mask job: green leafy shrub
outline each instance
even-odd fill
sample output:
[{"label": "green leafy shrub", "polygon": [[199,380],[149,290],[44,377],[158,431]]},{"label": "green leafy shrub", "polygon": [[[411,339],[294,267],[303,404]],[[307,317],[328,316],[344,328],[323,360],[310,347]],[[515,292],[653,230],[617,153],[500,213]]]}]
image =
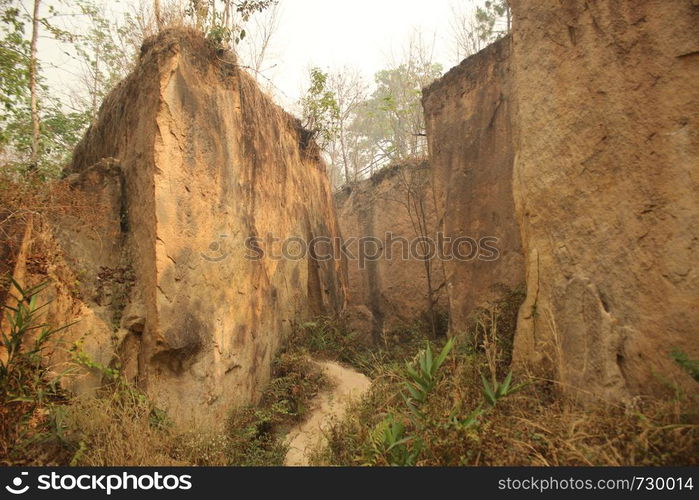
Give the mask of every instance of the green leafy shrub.
[{"label": "green leafy shrub", "polygon": [[0,460],[11,463],[13,455],[21,454],[23,447],[30,443],[45,438],[43,426],[38,424],[42,422],[48,406],[63,396],[59,384],[62,374],[54,375],[46,364],[46,352],[49,348],[49,343],[56,334],[65,328],[53,328],[42,322],[42,315],[48,303],[39,305],[39,294],[48,285],[44,283],[24,289],[17,281],[11,280],[15,292],[13,305],[6,304],[6,328],[0,333],[3,351],[0,357],[0,446]]},{"label": "green leafy shrub", "polygon": [[674,350],[671,355],[675,362],[689,375],[696,381],[699,382],[699,360],[691,360],[686,353],[680,350]]},{"label": "green leafy shrub", "polygon": [[411,466],[415,465],[422,449],[422,443],[416,442],[416,438],[410,435],[406,435],[406,427],[400,420],[396,420],[392,414],[390,414],[378,424],[370,435],[368,460],[366,465],[390,465]]}]

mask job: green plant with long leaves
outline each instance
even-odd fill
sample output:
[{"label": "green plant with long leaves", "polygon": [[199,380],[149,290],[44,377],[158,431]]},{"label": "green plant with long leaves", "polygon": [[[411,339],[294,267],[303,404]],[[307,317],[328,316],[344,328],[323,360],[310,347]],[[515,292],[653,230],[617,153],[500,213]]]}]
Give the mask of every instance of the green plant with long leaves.
[{"label": "green plant with long leaves", "polygon": [[482,375],[481,376],[483,387],[483,394],[487,404],[493,409],[499,401],[522,390],[527,384],[525,383],[513,386],[512,383],[513,372],[510,371],[503,382],[499,382],[495,379],[492,384],[488,382],[486,378]]},{"label": "green plant with long leaves", "polygon": [[[408,418],[412,428],[416,431],[422,430],[425,426],[427,420],[422,408],[437,384],[439,371],[454,346],[454,339],[450,339],[445,345],[440,353],[435,357],[428,341],[425,349],[421,350],[412,362],[407,363],[405,368],[406,380],[403,385],[407,393],[401,393],[409,414]],[[374,429],[370,437],[370,449],[368,463],[374,465],[410,466],[415,465],[425,445],[416,432],[408,434],[406,426],[400,418],[389,413]]]},{"label": "green plant with long leaves", "polygon": [[512,381],[513,373],[510,371],[502,383],[495,380],[492,384],[481,374],[482,386],[482,393],[485,400],[485,404],[480,404],[464,418],[458,418],[459,408],[455,408],[451,413],[446,421],[445,426],[457,429],[464,431],[475,427],[480,424],[481,420],[488,412],[493,410],[501,400],[518,392],[529,384],[524,383],[513,386]]},{"label": "green plant with long leaves", "polygon": [[518,392],[528,385],[524,383],[512,386],[512,372],[510,371],[503,382],[498,382],[496,379],[492,384],[481,374],[482,386],[482,393],[485,400],[485,405],[481,404],[467,415],[465,418],[458,418],[459,408],[455,408],[449,416],[445,424],[446,426],[464,431],[476,427],[480,423],[482,418],[490,411],[494,409],[499,401]]},{"label": "green plant with long leaves", "polygon": [[370,447],[368,465],[415,466],[423,447],[422,444],[415,436],[406,434],[406,427],[403,422],[397,419],[391,414],[390,414],[375,427],[370,436]]},{"label": "green plant with long leaves", "polygon": [[5,305],[7,326],[7,331],[0,332],[3,347],[5,352],[4,359],[0,359],[0,397],[7,402],[25,402],[41,404],[45,398],[56,394],[60,376],[49,377],[49,369],[45,364],[45,352],[48,348],[49,342],[56,334],[72,325],[68,325],[58,328],[52,328],[41,320],[44,311],[50,302],[38,305],[39,293],[46,288],[47,282],[28,288],[23,287],[12,278],[12,284],[17,293],[15,305]]},{"label": "green plant with long leaves", "polygon": [[390,413],[376,425],[370,436],[370,444],[367,462],[372,465],[386,465],[409,466],[415,465],[426,448],[425,443],[420,436],[429,426],[435,425],[457,429],[464,431],[477,427],[485,416],[494,409],[501,400],[522,390],[527,384],[513,385],[513,373],[510,371],[503,381],[493,380],[492,384],[482,375],[482,392],[485,401],[463,418],[458,418],[459,409],[454,409],[445,420],[436,422],[429,419],[424,409],[431,394],[439,382],[439,373],[455,344],[454,339],[450,339],[436,357],[428,341],[425,349],[421,350],[412,362],[406,364],[403,386],[405,390],[401,394],[408,412],[407,417],[403,419]]},{"label": "green plant with long leaves", "polygon": [[431,345],[428,341],[425,349],[419,352],[415,359],[412,363],[406,363],[406,371],[407,379],[403,385],[407,393],[402,395],[406,405],[418,422],[424,422],[424,416],[420,407],[426,403],[429,395],[435,387],[438,381],[438,374],[441,367],[454,346],[454,339],[452,338],[445,345],[440,353],[435,357],[432,351]]}]

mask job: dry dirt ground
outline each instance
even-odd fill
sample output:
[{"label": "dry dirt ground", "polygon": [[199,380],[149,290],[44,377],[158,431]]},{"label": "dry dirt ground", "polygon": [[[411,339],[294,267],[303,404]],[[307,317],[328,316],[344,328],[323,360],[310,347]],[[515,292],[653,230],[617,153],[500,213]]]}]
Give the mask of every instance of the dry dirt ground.
[{"label": "dry dirt ground", "polygon": [[329,380],[328,388],[320,393],[311,403],[311,407],[308,418],[291,430],[285,439],[289,449],[285,459],[285,466],[309,466],[308,454],[325,440],[325,431],[330,422],[342,418],[350,402],[360,397],[369,389],[371,382],[369,378],[360,373],[334,362],[325,361],[317,362]]}]

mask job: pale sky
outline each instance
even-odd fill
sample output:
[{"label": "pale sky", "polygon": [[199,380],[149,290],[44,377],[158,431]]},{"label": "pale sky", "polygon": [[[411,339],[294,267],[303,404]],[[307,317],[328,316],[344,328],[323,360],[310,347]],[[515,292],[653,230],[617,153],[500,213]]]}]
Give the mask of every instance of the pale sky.
[{"label": "pale sky", "polygon": [[[367,82],[373,82],[373,73],[385,67],[390,60],[400,56],[415,32],[421,32],[424,40],[430,44],[434,43],[434,60],[444,66],[445,71],[456,64],[450,30],[451,6],[455,4],[467,8],[480,4],[481,0],[280,0],[279,28],[274,37],[265,67],[274,66],[264,73],[273,83],[277,100],[287,108],[291,108],[301,95],[307,80],[308,69],[315,65],[327,70],[340,69],[345,66],[357,68],[364,76]],[[62,92],[79,87],[77,79],[79,69],[70,57],[63,53],[63,49],[46,37],[41,41],[40,48],[46,76],[53,87]],[[116,13],[121,12],[144,0],[111,0],[103,3]],[[43,15],[48,9],[47,4],[57,4],[57,0],[45,0]],[[30,9],[32,1],[24,0],[25,8]],[[72,19],[73,24],[80,21]]]},{"label": "pale sky", "polygon": [[393,56],[399,57],[415,31],[421,31],[426,42],[435,42],[435,60],[443,64],[446,69],[456,64],[450,42],[450,4],[459,1],[466,4],[473,3],[466,0],[282,0],[280,28],[275,43],[273,54],[280,64],[275,70],[273,80],[289,97],[298,98],[310,66],[318,66],[325,69],[339,69],[346,65],[358,68],[367,79],[371,80],[375,72],[385,67]]}]

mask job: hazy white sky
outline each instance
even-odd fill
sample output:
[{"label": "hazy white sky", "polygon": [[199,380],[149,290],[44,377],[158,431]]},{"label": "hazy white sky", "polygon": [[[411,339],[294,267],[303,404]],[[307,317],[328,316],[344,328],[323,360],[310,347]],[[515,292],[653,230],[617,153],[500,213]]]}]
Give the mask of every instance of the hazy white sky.
[{"label": "hazy white sky", "polygon": [[[418,31],[422,32],[424,40],[434,44],[434,60],[443,64],[445,70],[456,64],[450,32],[451,5],[458,4],[463,8],[473,7],[483,0],[280,0],[279,28],[273,40],[267,66],[274,66],[265,72],[276,88],[277,99],[288,108],[301,96],[307,77],[308,68],[314,66],[332,70],[348,66],[356,67],[370,83],[374,73],[386,66],[393,56],[399,56],[407,45],[412,34]],[[57,45],[46,38],[41,41],[40,49],[48,79],[59,92],[77,88],[78,67]],[[143,0],[105,0],[105,6],[117,13],[130,8]],[[44,10],[50,4],[58,0],[45,0]],[[23,4],[29,9],[32,0],[24,0]]]},{"label": "hazy white sky", "polygon": [[447,68],[455,64],[450,39],[450,5],[455,2],[473,4],[468,0],[281,0],[281,21],[273,52],[272,60],[280,65],[275,69],[273,81],[289,96],[297,99],[303,86],[308,68],[313,65],[328,69],[339,68],[346,65],[358,68],[369,79],[389,61],[393,55],[399,56],[408,43],[412,34],[417,30],[422,32],[426,41],[435,43],[435,59]]}]

